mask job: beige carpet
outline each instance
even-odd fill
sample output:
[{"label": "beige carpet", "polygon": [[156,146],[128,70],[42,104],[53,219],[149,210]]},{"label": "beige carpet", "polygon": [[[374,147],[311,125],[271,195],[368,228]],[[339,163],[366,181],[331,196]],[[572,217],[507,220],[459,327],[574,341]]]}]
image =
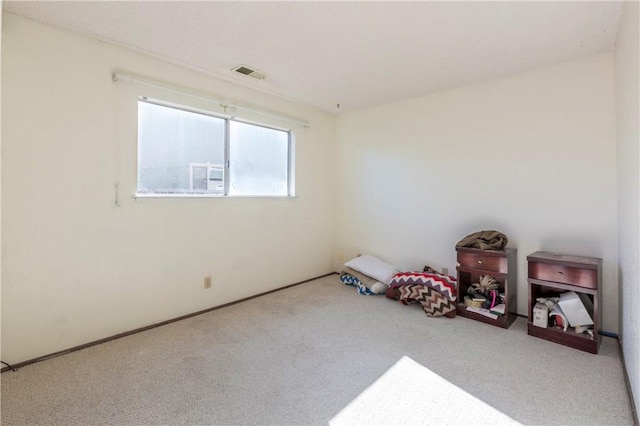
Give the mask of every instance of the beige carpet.
[{"label": "beige carpet", "polygon": [[617,341],[606,337],[597,356],[527,336],[525,319],[519,318],[508,331],[465,319],[427,318],[418,306],[405,306],[380,296],[358,296],[354,288],[340,285],[335,275],[172,324],[2,374],[2,425],[205,425],[410,424],[521,424],[632,425],[629,400],[626,392]]}]

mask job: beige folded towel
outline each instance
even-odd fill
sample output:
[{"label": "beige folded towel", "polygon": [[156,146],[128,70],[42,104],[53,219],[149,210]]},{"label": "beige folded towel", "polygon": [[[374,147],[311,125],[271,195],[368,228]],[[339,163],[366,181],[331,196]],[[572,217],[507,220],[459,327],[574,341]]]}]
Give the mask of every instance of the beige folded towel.
[{"label": "beige folded towel", "polygon": [[[339,275],[347,274],[357,278],[364,286],[373,291],[377,293],[384,292],[388,286],[383,283],[381,283],[374,278],[368,276],[360,272],[348,267],[345,266],[344,265]],[[383,289],[379,286],[375,286],[375,284],[380,284],[385,287]]]}]

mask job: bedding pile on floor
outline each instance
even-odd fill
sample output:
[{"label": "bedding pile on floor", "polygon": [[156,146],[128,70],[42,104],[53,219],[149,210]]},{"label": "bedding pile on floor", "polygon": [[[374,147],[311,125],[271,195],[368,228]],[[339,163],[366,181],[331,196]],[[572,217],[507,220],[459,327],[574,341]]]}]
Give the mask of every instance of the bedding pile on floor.
[{"label": "bedding pile on floor", "polygon": [[456,313],[456,289],[457,283],[455,278],[436,272],[425,266],[425,270],[429,270],[432,272],[402,272],[394,275],[386,292],[387,298],[398,300],[402,303],[406,305],[413,303],[419,303],[427,316],[434,317],[440,316],[455,317]]},{"label": "bedding pile on floor", "polygon": [[370,295],[381,294],[385,292],[387,288],[387,286],[379,282],[373,278],[352,269],[348,267],[344,267],[340,274],[340,282],[347,285],[355,286],[359,295]]},{"label": "bedding pile on floor", "polygon": [[392,278],[399,270],[393,266],[371,255],[362,255],[351,260],[345,263],[340,274],[340,282],[347,285],[351,285],[357,288],[358,294],[365,295],[369,295],[384,294],[388,287],[388,285]]},{"label": "bedding pile on floor", "polygon": [[356,287],[359,295],[367,295],[386,294],[387,298],[398,300],[405,305],[418,302],[427,316],[434,317],[440,316],[455,317],[456,311],[456,293],[457,283],[455,278],[442,274],[427,266],[422,272],[401,272],[395,267],[371,255],[362,255],[345,263],[340,273],[340,283]]}]

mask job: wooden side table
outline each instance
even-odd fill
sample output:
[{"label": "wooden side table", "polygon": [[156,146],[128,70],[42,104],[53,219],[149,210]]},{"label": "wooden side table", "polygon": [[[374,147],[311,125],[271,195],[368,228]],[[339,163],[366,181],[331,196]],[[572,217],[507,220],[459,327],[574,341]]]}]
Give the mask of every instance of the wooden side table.
[{"label": "wooden side table", "polygon": [[[457,314],[492,325],[504,328],[508,328],[516,318],[517,300],[517,269],[516,263],[517,249],[507,248],[503,250],[483,250],[471,248],[457,247],[457,277],[458,281],[457,302]],[[480,275],[488,275],[494,278],[499,286],[498,291],[504,294],[505,304],[505,314],[494,319],[468,310],[463,301],[469,287],[473,284],[479,282]]]},{"label": "wooden side table", "polygon": [[[584,351],[597,354],[601,338],[598,332],[601,326],[601,301],[602,259],[593,257],[577,256],[540,251],[527,255],[529,296],[528,305],[528,334],[537,337]],[[543,328],[533,324],[533,309],[537,298],[557,296],[565,291],[571,291],[587,296],[593,304],[592,312],[588,312],[593,321],[593,337],[586,333],[576,334],[572,327],[566,331],[552,327]]]}]

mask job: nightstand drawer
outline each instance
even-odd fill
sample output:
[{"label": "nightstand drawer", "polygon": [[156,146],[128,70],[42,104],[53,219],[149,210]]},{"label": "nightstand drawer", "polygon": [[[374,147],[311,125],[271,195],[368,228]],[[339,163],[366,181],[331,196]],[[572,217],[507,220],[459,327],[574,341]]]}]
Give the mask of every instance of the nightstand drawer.
[{"label": "nightstand drawer", "polygon": [[529,269],[529,277],[540,280],[556,282],[587,288],[594,289],[598,288],[598,270],[581,268],[576,268],[562,265],[533,262],[529,261],[528,267]]},{"label": "nightstand drawer", "polygon": [[457,258],[460,267],[477,269],[478,270],[482,270],[501,273],[507,273],[507,258],[503,256],[501,257],[493,256],[477,253],[469,253],[459,252]]}]

